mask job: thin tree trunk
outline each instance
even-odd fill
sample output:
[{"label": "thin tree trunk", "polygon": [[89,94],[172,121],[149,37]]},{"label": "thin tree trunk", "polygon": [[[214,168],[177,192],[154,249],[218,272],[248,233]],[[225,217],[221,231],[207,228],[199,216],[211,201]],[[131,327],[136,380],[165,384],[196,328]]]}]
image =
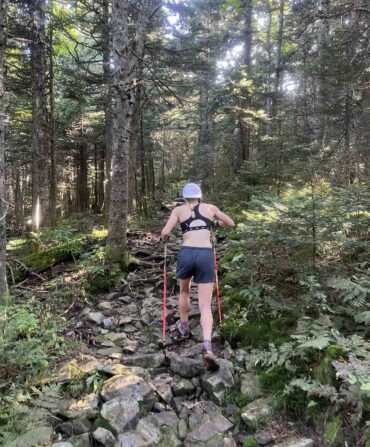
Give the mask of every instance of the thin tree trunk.
[{"label": "thin tree trunk", "polygon": [[112,166],[113,129],[113,104],[112,100],[113,96],[112,85],[111,60],[110,62],[111,54],[111,30],[109,20],[109,0],[105,0],[103,3],[103,14],[102,12],[103,28],[102,44],[103,50],[103,67],[105,90],[104,100],[105,122],[105,186],[103,211],[104,217],[104,221],[108,224],[111,192]]},{"label": "thin tree trunk", "polygon": [[50,112],[49,117],[50,123],[49,127],[50,143],[50,226],[56,226],[56,212],[57,190],[56,165],[55,154],[55,107],[54,84],[54,72],[53,37],[54,30],[53,25],[53,0],[50,3],[50,13],[51,19],[49,38],[49,96]]},{"label": "thin tree trunk", "polygon": [[32,222],[33,228],[48,225],[49,221],[50,202],[49,193],[49,133],[46,100],[47,96],[46,81],[46,61],[45,38],[45,0],[35,0],[32,5],[32,32],[31,59],[33,78],[33,99],[34,145],[33,193],[32,214]]},{"label": "thin tree trunk", "polygon": [[5,159],[4,122],[4,72],[5,40],[5,36],[4,29],[8,5],[8,0],[0,0],[0,299],[5,299],[8,295],[8,289],[6,273],[6,219],[7,205],[5,201]]},{"label": "thin tree trunk", "polygon": [[[234,165],[234,171],[236,172],[240,170],[242,163],[250,158],[250,126],[246,123],[245,116],[245,111],[250,107],[251,101],[250,93],[247,88],[243,87],[241,90],[241,98],[239,103],[240,111],[237,118],[237,123],[239,139],[238,146],[238,151]],[[244,45],[244,49],[243,62],[248,80],[250,80],[252,72],[251,62],[252,40],[252,23],[253,5],[252,0],[243,0],[242,5],[242,12],[244,20],[244,31],[243,35]]]}]

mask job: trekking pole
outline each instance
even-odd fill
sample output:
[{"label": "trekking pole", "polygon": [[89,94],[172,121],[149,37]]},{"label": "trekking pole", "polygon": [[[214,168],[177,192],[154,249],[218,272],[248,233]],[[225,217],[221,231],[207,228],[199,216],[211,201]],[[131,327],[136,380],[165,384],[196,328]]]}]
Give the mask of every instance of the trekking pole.
[{"label": "trekking pole", "polygon": [[219,285],[218,276],[217,265],[217,261],[215,243],[215,239],[213,236],[213,241],[214,261],[215,281],[215,287],[217,299],[218,309],[219,322],[221,323],[222,321],[221,302],[220,298]]},{"label": "trekking pole", "polygon": [[162,339],[165,340],[166,328],[166,305],[167,285],[167,269],[166,265],[167,257],[167,242],[165,242],[164,245],[164,260],[163,281],[163,309],[162,330]]}]

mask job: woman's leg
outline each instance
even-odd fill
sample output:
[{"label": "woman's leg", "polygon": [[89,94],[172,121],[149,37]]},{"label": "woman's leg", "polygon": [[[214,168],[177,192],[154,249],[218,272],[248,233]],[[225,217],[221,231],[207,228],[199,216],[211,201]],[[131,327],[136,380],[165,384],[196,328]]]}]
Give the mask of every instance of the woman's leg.
[{"label": "woman's leg", "polygon": [[213,291],[213,287],[214,283],[205,283],[203,284],[198,284],[198,303],[201,315],[201,324],[203,336],[203,341],[211,341],[212,334],[213,318],[211,308],[211,300]]},{"label": "woman's leg", "polygon": [[188,314],[191,306],[190,301],[190,292],[191,278],[187,279],[180,279],[179,282],[180,286],[179,305],[179,310],[180,318],[183,323],[188,323]]}]

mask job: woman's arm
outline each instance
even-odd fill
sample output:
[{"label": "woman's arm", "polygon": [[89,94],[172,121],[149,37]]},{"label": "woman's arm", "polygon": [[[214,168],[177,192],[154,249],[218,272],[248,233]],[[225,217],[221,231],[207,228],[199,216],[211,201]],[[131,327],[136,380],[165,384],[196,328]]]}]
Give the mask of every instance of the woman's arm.
[{"label": "woman's arm", "polygon": [[215,206],[213,206],[213,212],[218,221],[218,225],[221,227],[234,227],[235,225],[234,221],[226,214],[222,212]]},{"label": "woman's arm", "polygon": [[170,216],[165,226],[162,230],[161,233],[162,240],[165,244],[166,243],[173,228],[174,228],[178,221],[178,209],[177,207],[172,210],[172,211]]}]

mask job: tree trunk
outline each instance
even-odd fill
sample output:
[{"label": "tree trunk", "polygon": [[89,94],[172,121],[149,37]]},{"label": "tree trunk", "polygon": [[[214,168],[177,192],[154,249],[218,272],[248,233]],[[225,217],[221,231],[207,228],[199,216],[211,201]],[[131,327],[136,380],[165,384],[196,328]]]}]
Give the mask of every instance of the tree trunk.
[{"label": "tree trunk", "polygon": [[[318,50],[319,64],[317,78],[317,87],[316,100],[314,106],[315,111],[314,124],[314,151],[319,152],[325,145],[326,119],[326,92],[325,69],[323,65],[324,56],[323,55],[326,50],[328,31],[328,19],[322,17],[319,21]],[[318,4],[318,12],[321,14],[325,14],[330,0],[320,0]]]},{"label": "tree trunk", "polygon": [[124,269],[128,262],[127,249],[127,218],[129,199],[129,179],[128,175],[132,118],[134,112],[136,97],[136,91],[139,81],[138,77],[140,73],[140,62],[143,56],[145,39],[149,16],[142,11],[138,12],[138,22],[135,27],[136,33],[133,52],[130,46],[128,28],[128,10],[130,4],[128,0],[114,0],[112,7],[112,33],[113,41],[112,45],[113,65],[113,87],[114,97],[113,120],[112,182],[106,254],[106,261],[111,264],[119,262]]},{"label": "tree trunk", "polygon": [[37,228],[41,226],[47,226],[49,223],[50,202],[49,197],[49,133],[46,100],[47,96],[46,81],[45,18],[45,0],[35,0],[32,4],[31,10],[32,18],[32,30],[31,59],[33,79],[33,112],[34,136],[33,140],[35,145],[34,150],[33,189],[32,218],[32,224],[33,228]]},{"label": "tree trunk", "polygon": [[[245,111],[250,107],[251,101],[251,97],[248,88],[243,87],[241,90],[241,97],[239,102],[240,112],[237,118],[237,123],[239,140],[238,145],[238,151],[234,165],[234,170],[235,172],[239,171],[243,162],[250,159],[250,128],[245,119]],[[251,65],[252,35],[252,21],[253,7],[252,0],[243,0],[242,5],[242,12],[244,20],[244,29],[243,36],[244,46],[243,63],[245,67],[245,72],[248,80],[250,80],[252,72]]]},{"label": "tree trunk", "polygon": [[8,295],[8,289],[6,273],[6,220],[7,204],[5,201],[5,162],[4,158],[5,152],[4,129],[4,66],[5,44],[5,37],[4,28],[6,17],[8,4],[8,0],[0,0],[0,299],[5,299]]},{"label": "tree trunk", "polygon": [[103,3],[103,11],[102,16],[103,24],[102,46],[103,50],[103,67],[105,90],[104,100],[105,122],[105,182],[104,203],[103,210],[105,223],[108,223],[111,191],[112,165],[113,128],[113,104],[112,99],[113,95],[112,86],[112,76],[110,64],[111,52],[111,30],[109,22],[109,0],[105,0]]},{"label": "tree trunk", "polygon": [[76,179],[76,197],[77,207],[76,211],[81,212],[86,212],[89,208],[89,199],[88,176],[88,160],[87,147],[85,142],[81,141],[78,146],[76,156],[76,170],[77,174]]},{"label": "tree trunk", "polygon": [[50,123],[49,127],[50,139],[50,214],[50,226],[56,226],[56,212],[57,190],[56,165],[55,154],[55,107],[54,84],[54,66],[53,43],[53,35],[54,31],[53,26],[53,0],[50,3],[50,13],[51,19],[49,38],[49,98],[50,110],[49,119]]},{"label": "tree trunk", "polygon": [[213,166],[213,157],[211,145],[211,131],[210,133],[211,112],[209,109],[209,81],[210,73],[206,72],[203,77],[201,85],[199,109],[200,113],[200,127],[197,144],[195,152],[196,160],[196,178],[201,181],[204,190],[208,192],[211,186],[210,180],[211,181]]}]

